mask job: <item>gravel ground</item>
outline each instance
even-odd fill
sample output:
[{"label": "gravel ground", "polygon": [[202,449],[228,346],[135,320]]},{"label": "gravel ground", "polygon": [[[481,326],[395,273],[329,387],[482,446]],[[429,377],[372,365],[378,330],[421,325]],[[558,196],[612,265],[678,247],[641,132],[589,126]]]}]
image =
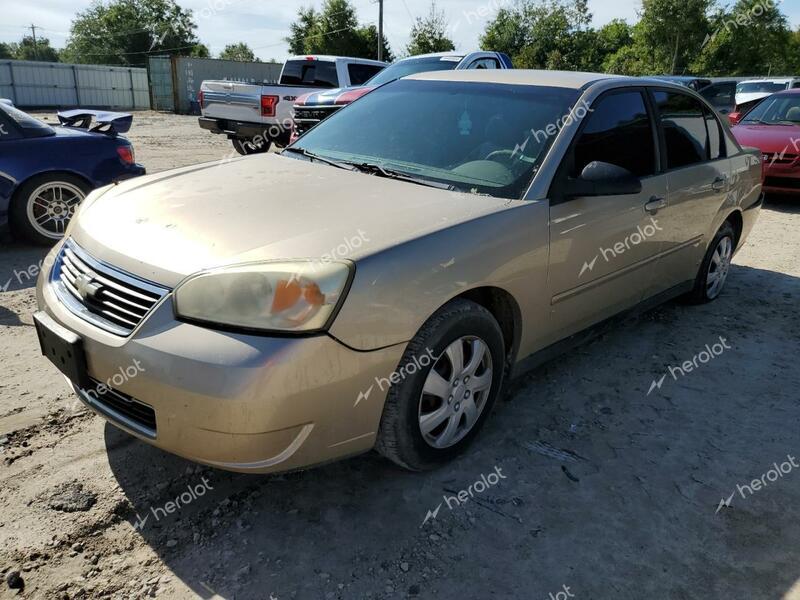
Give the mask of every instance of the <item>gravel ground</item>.
[{"label": "gravel ground", "polygon": [[[0,597],[65,598],[385,599],[693,599],[697,597],[800,600],[800,435],[800,370],[797,365],[800,330],[800,199],[769,202],[746,248],[736,258],[726,293],[715,303],[700,308],[671,303],[628,322],[524,379],[498,408],[475,446],[457,462],[433,473],[408,475],[373,454],[302,473],[280,476],[245,476],[199,467],[137,441],[85,411],[73,399],[55,368],[40,357],[30,314],[36,309],[32,282],[14,275],[41,260],[43,251],[6,240],[0,253],[0,304]],[[137,112],[131,134],[139,159],[151,172],[227,156],[229,142],[200,130],[194,118]],[[722,354],[683,377],[668,377],[648,395],[653,382],[715,343]],[[474,494],[466,503],[446,499],[470,488]]]}]

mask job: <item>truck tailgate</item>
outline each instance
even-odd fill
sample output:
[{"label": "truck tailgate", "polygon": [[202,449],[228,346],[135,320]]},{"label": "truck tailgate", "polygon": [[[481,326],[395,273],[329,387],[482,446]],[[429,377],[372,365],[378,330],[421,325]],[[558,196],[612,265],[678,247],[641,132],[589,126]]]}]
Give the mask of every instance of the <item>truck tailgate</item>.
[{"label": "truck tailgate", "polygon": [[258,122],[262,121],[260,113],[260,100],[262,86],[235,82],[215,81],[204,81],[202,85],[203,95],[203,106],[202,113],[204,117],[227,119],[248,122]]}]

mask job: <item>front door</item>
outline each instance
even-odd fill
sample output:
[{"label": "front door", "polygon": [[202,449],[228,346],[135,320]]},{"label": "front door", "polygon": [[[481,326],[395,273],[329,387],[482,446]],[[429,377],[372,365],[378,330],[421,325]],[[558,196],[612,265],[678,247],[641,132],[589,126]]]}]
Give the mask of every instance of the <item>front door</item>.
[{"label": "front door", "polygon": [[589,162],[600,161],[621,167],[642,179],[642,193],[621,196],[553,197],[551,201],[550,226],[549,288],[554,341],[564,338],[637,304],[642,298],[651,276],[650,269],[657,258],[661,245],[657,235],[658,224],[647,210],[666,202],[666,177],[660,171],[655,123],[649,110],[644,90],[637,88],[612,91],[599,98],[594,104],[556,177],[578,177]]}]

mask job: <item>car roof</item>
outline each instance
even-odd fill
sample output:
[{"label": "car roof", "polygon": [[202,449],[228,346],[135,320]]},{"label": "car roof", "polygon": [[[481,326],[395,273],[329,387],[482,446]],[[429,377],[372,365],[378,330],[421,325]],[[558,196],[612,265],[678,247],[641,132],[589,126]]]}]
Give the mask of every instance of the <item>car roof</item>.
[{"label": "car roof", "polygon": [[431,58],[454,57],[465,57],[468,55],[473,53],[467,52],[448,51],[446,52],[442,52],[422,54],[410,56],[404,58],[399,60],[398,62],[409,60],[425,58]]},{"label": "car roof", "polygon": [[335,62],[339,60],[362,64],[369,64],[379,66],[387,66],[388,63],[380,61],[368,59],[358,58],[340,56],[307,54],[305,55],[297,55],[289,57],[286,61],[300,61],[312,59],[314,60],[326,62]]},{"label": "car roof", "polygon": [[615,79],[627,82],[635,78],[623,76],[594,73],[566,71],[524,70],[520,69],[496,70],[492,69],[481,70],[438,71],[417,74],[404,78],[414,80],[467,82],[520,85],[532,85],[579,89],[596,82]]}]

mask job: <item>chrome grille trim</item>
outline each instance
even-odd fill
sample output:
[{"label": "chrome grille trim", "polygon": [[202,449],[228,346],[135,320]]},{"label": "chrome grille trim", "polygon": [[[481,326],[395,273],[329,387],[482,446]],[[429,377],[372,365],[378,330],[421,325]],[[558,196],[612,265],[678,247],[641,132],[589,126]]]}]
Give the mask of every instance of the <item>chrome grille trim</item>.
[{"label": "chrome grille trim", "polygon": [[[57,257],[49,278],[50,283],[59,299],[73,314],[107,332],[123,337],[128,337],[144,319],[171,290],[147,281],[97,260],[92,257],[69,238],[65,243]],[[77,281],[82,276],[88,276],[98,287],[91,300],[81,295]]]}]

